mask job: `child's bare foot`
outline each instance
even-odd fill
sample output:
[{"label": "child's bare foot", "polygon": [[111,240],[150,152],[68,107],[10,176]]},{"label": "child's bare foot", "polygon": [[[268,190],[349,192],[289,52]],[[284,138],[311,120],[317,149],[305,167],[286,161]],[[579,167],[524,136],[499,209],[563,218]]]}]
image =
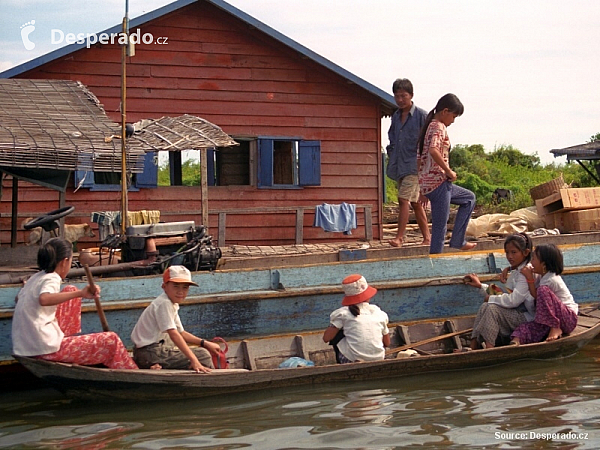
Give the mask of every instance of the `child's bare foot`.
[{"label": "child's bare foot", "polygon": [[547,338],[546,341],[553,341],[559,339],[562,335],[562,330],[559,328],[551,328],[551,329]]},{"label": "child's bare foot", "polygon": [[430,246],[431,242],[430,236],[429,238],[424,238],[421,244],[421,245],[425,245]]},{"label": "child's bare foot", "polygon": [[466,251],[471,250],[477,246],[477,243],[470,242],[472,243],[467,243],[459,250],[464,251]]},{"label": "child's bare foot", "polygon": [[161,370],[162,368],[162,367],[159,363],[153,365],[149,368],[152,370]]},{"label": "child's bare foot", "polygon": [[403,239],[401,238],[396,238],[389,241],[389,242],[392,247],[402,247],[403,243]]}]

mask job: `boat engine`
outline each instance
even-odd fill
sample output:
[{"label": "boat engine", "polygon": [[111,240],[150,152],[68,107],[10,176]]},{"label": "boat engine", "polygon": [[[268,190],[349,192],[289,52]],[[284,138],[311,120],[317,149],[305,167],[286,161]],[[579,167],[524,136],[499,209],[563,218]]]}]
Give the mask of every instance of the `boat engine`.
[{"label": "boat engine", "polygon": [[127,228],[125,236],[117,235],[110,235],[102,242],[101,248],[121,248],[121,261],[125,263],[138,261],[143,262],[148,269],[136,268],[136,272],[143,271],[147,273],[162,273],[167,266],[174,265],[183,265],[191,271],[216,269],[218,262],[222,255],[221,250],[212,243],[212,236],[206,234],[206,228],[202,225],[198,226],[192,221],[177,222],[135,225]]}]

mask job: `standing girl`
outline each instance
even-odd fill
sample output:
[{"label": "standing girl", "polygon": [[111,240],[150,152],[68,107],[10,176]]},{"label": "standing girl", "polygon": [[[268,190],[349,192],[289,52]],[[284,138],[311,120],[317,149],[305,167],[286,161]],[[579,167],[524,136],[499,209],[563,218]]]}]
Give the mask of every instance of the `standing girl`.
[{"label": "standing girl", "polygon": [[511,267],[505,285],[508,292],[490,295],[487,291],[488,285],[481,283],[476,274],[470,274],[465,277],[465,282],[470,285],[479,288],[485,299],[478,312],[473,327],[471,349],[480,349],[485,342],[485,348],[495,347],[498,337],[504,337],[508,343],[508,338],[513,330],[523,323],[533,320],[535,313],[534,299],[529,290],[527,279],[525,275],[531,256],[532,244],[530,238],[524,233],[518,233],[507,237],[504,243],[505,255]]},{"label": "standing girl", "polygon": [[103,364],[109,368],[122,369],[137,369],[137,365],[131,358],[117,334],[113,332],[106,332],[83,335],[74,335],[81,332],[81,298],[92,298],[99,297],[100,289],[97,285],[93,291],[89,285],[80,290],[73,286],[67,286],[60,292],[60,284],[71,268],[72,256],[72,244],[61,238],[52,238],[38,251],[37,262],[41,270],[30,278],[18,294],[12,325],[13,353],[20,356],[34,356],[45,360],[88,365]]},{"label": "standing girl", "polygon": [[[536,308],[536,313],[533,321],[520,325],[511,335],[511,343],[520,344],[539,342],[543,340],[550,341],[558,339],[564,334],[572,333],[577,324],[578,306],[560,275],[563,270],[563,256],[559,249],[553,244],[540,245],[535,248],[532,259],[532,269],[522,270],[527,278],[531,295],[535,298]],[[542,276],[536,280],[533,273]]]},{"label": "standing girl", "polygon": [[452,183],[458,178],[456,174],[449,166],[450,141],[447,132],[447,127],[451,125],[458,116],[462,115],[464,108],[459,99],[453,94],[447,94],[440,98],[434,109],[429,112],[419,138],[419,147],[418,174],[421,193],[427,197],[431,204],[432,226],[430,250],[431,254],[442,253],[450,211],[450,204],[459,205],[450,242],[450,247],[465,250],[469,250],[475,247],[476,243],[467,243],[465,237],[467,226],[476,203],[474,193]]},{"label": "standing girl", "polygon": [[331,343],[336,351],[336,358],[338,363],[346,363],[362,361],[370,361],[383,360],[385,356],[385,347],[390,345],[390,340],[387,314],[377,306],[369,303],[370,299],[376,294],[377,290],[367,284],[365,278],[358,274],[354,274],[345,278],[342,283],[345,295],[342,301],[342,307],[337,309],[330,314],[330,325],[325,331],[323,337],[324,342]]}]

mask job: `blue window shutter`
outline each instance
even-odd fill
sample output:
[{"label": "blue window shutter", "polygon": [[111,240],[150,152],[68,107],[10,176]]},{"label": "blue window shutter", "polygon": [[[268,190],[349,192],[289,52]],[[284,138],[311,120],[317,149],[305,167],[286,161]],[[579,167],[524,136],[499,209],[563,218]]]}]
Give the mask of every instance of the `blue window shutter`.
[{"label": "blue window shutter", "polygon": [[317,186],[321,185],[321,156],[320,141],[299,141],[298,146],[299,172],[299,186]]},{"label": "blue window shutter", "polygon": [[268,187],[273,186],[273,157],[274,139],[258,139],[258,169],[257,180],[258,187]]},{"label": "blue window shutter", "polygon": [[207,156],[207,186],[216,186],[216,179],[215,175],[216,171],[215,164],[215,150],[211,148],[206,150]]},{"label": "blue window shutter", "polygon": [[136,174],[136,181],[135,186],[139,188],[157,188],[158,164],[158,152],[146,152],[144,158],[144,172]]},{"label": "blue window shutter", "polygon": [[75,189],[80,188],[92,188],[94,185],[94,173],[91,171],[74,171],[73,176]]}]

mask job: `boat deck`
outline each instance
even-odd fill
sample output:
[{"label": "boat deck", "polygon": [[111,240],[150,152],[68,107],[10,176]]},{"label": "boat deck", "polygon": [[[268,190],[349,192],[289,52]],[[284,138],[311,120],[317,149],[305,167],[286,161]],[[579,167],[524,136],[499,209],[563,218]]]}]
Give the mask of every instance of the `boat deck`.
[{"label": "boat deck", "polygon": [[[409,228],[405,237],[405,244],[400,248],[393,247],[388,243],[392,236],[386,236],[385,240],[368,242],[359,239],[348,241],[313,244],[268,246],[231,245],[221,248],[223,254],[217,269],[271,268],[354,260],[398,258],[428,255],[428,246],[421,245],[422,237],[418,231]],[[35,272],[38,246],[26,246],[22,245],[12,248],[8,245],[0,245],[0,274],[10,274],[14,276],[26,275]],[[596,243],[600,242],[600,231],[570,234],[533,236],[534,245],[545,243],[552,243],[559,245]],[[478,244],[474,251],[480,252],[502,249],[505,236],[491,236],[475,240]],[[465,253],[460,251],[446,247],[443,253]]]}]

